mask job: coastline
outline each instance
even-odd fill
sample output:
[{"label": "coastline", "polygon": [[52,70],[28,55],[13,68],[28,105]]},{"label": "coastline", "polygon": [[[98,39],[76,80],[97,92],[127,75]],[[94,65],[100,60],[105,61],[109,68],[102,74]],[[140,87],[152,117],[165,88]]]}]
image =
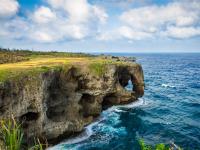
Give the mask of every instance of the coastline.
[{"label": "coastline", "polygon": [[[54,54],[45,58],[40,57],[45,54],[40,55],[28,61],[23,61],[11,64],[7,64],[7,63],[0,65],[0,71],[7,67],[15,66],[21,72],[15,77],[9,78],[2,82],[0,89],[1,109],[0,119],[8,118],[11,112],[18,121],[23,121],[23,129],[25,133],[25,137],[28,139],[27,143],[32,143],[32,138],[39,137],[42,139],[47,139],[49,143],[55,144],[64,139],[82,131],[83,131],[84,127],[92,122],[101,114],[102,110],[114,105],[125,104],[135,101],[144,94],[144,79],[142,67],[138,64],[129,60],[131,58],[124,58],[110,56],[90,57],[89,58],[84,56],[80,58],[66,56],[61,58],[57,57],[54,58]],[[127,86],[129,81],[134,85],[130,91],[126,90],[125,86]],[[33,68],[34,69],[34,73],[27,71]],[[72,60],[72,62],[65,64],[66,59],[68,62]],[[37,70],[38,67],[45,70]],[[27,70],[22,69],[23,67],[28,68]],[[5,77],[9,77],[9,71],[8,73]],[[56,64],[52,66],[52,67],[48,65]]]}]

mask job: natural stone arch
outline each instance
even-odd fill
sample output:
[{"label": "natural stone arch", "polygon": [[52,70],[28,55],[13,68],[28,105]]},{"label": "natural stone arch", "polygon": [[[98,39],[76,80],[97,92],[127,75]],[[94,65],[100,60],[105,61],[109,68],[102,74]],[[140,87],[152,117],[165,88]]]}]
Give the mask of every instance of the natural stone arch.
[{"label": "natural stone arch", "polygon": [[123,66],[118,68],[118,73],[117,71],[118,77],[118,78],[120,85],[124,88],[129,84],[127,83],[131,81],[132,85],[133,85],[132,90],[134,93],[135,91],[135,95],[137,98],[143,96],[144,92],[144,80],[143,71],[140,65],[135,66],[137,67],[123,67]]},{"label": "natural stone arch", "polygon": [[132,68],[130,70],[131,76],[131,80],[134,85],[133,90],[133,92],[134,90],[137,98],[139,97],[142,97],[144,94],[144,85],[145,87],[144,82],[144,80],[143,71],[140,65],[136,66],[138,67]]}]

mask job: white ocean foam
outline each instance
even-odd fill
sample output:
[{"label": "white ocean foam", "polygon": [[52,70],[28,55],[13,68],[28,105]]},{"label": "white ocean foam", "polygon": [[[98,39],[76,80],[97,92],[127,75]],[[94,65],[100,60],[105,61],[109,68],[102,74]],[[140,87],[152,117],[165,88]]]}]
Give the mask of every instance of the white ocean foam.
[{"label": "white ocean foam", "polygon": [[118,112],[120,113],[121,112],[127,112],[125,111],[117,108],[113,111]]},{"label": "white ocean foam", "polygon": [[[74,144],[79,143],[87,139],[92,135],[94,134],[93,127],[97,125],[102,121],[106,118],[104,117],[109,117],[109,115],[113,115],[113,113],[117,113],[122,112],[124,111],[119,109],[122,108],[132,108],[137,107],[143,105],[145,105],[145,100],[141,98],[139,98],[139,100],[135,102],[133,102],[129,104],[114,106],[111,107],[106,110],[103,111],[101,115],[96,121],[85,127],[85,131],[78,135],[78,136],[71,138],[70,138],[55,146],[49,148],[46,150],[59,150],[64,147],[63,146],[63,145],[70,144]],[[118,119],[117,117],[114,119]]]},{"label": "white ocean foam", "polygon": [[175,86],[174,85],[166,84],[162,84],[161,86],[166,88],[171,87],[169,88],[174,88]]},{"label": "white ocean foam", "polygon": [[146,105],[146,103],[145,99],[141,98],[140,97],[137,101],[127,104],[120,105],[116,105],[111,107],[104,111],[103,110],[103,114],[105,112],[123,112],[124,110],[119,109],[122,108],[133,108],[141,106]]},{"label": "white ocean foam", "polygon": [[92,131],[93,126],[97,125],[99,122],[103,120],[102,116],[101,118],[100,116],[97,120],[98,121],[96,121],[85,127],[85,128],[84,132],[81,133],[77,136],[72,138],[70,138],[65,141],[64,141],[57,145],[49,148],[46,150],[61,150],[59,149],[63,147],[63,145],[68,144],[73,144],[81,142],[87,139],[93,134],[93,129]]},{"label": "white ocean foam", "polygon": [[124,108],[133,108],[141,106],[146,104],[145,100],[143,98],[139,98],[136,102],[134,102],[127,104],[117,106],[117,107]]}]

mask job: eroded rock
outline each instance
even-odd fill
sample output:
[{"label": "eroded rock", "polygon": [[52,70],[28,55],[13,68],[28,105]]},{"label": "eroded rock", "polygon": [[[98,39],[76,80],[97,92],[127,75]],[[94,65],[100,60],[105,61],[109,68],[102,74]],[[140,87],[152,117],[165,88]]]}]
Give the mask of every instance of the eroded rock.
[{"label": "eroded rock", "polygon": [[[34,137],[44,137],[51,142],[61,139],[83,130],[84,126],[92,122],[94,118],[98,116],[104,108],[119,104],[128,103],[136,100],[144,94],[144,81],[142,68],[139,64],[133,63],[128,63],[125,65],[108,64],[106,67],[106,71],[100,76],[92,74],[89,69],[82,69],[79,65],[68,68],[63,68],[59,70],[50,71],[46,73],[42,73],[35,77],[28,76],[19,81],[9,81],[0,85],[0,119],[9,117],[12,113],[18,120],[23,122],[23,126],[27,139],[30,139]],[[130,80],[134,84],[132,91],[128,91],[124,88]]]}]

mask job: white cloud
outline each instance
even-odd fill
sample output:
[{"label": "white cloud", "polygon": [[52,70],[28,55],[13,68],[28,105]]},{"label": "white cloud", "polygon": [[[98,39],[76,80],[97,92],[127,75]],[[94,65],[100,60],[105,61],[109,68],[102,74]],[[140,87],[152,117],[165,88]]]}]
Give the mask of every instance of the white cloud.
[{"label": "white cloud", "polygon": [[[99,7],[95,5],[91,5],[87,0],[73,0],[75,1],[67,0],[48,0],[49,6],[49,8],[43,6],[39,8],[39,9],[35,11],[34,15],[37,21],[47,23],[36,27],[40,29],[40,32],[38,33],[40,38],[32,38],[34,39],[41,42],[55,42],[61,40],[67,39],[72,40],[72,39],[79,40],[87,37],[94,36],[95,36],[97,32],[100,25],[101,24],[106,22],[108,16],[103,8]],[[32,29],[33,34],[34,33],[34,29]],[[51,23],[50,24],[47,22],[51,21]]]},{"label": "white cloud", "polygon": [[6,38],[10,40],[11,39],[19,39],[23,37],[24,37],[29,34],[29,30],[30,28],[29,23],[25,19],[18,17],[15,18],[11,20],[1,20],[0,37],[2,37]]},{"label": "white cloud", "polygon": [[33,16],[32,16],[34,21],[38,23],[49,23],[49,22],[54,20],[56,19],[56,15],[54,14],[50,8],[43,6],[39,7],[33,14]]},{"label": "white cloud", "polygon": [[86,38],[93,38],[95,37],[99,40],[111,40],[126,39],[130,41],[135,40],[141,40],[154,37],[163,38],[167,37],[181,39],[190,38],[196,36],[200,36],[200,0],[180,0],[174,1],[165,5],[155,5],[135,7],[120,14],[117,21],[116,16],[112,16],[113,18],[107,22],[108,18],[108,14],[106,13],[105,9],[95,4],[90,3],[86,0],[46,0],[46,5],[36,7],[34,11],[22,17],[16,15],[20,6],[16,0],[0,0],[0,18],[1,25],[0,32],[0,36],[12,39],[26,39],[38,42],[55,42],[65,40],[80,40]]},{"label": "white cloud", "polygon": [[103,32],[98,33],[97,37],[96,38],[97,40],[104,41],[111,41],[116,40],[122,38],[120,34],[119,33],[118,29],[113,29],[115,30],[111,30]]},{"label": "white cloud", "polygon": [[168,5],[164,6],[155,6],[157,5],[143,7],[129,10],[129,11],[123,13],[120,18],[122,22],[123,22],[135,28],[146,30],[148,31],[149,26],[150,27],[154,27],[158,28],[163,25],[166,26],[170,24],[173,24],[179,26],[184,26],[191,25],[199,21],[200,15],[199,8],[200,10],[200,3],[193,2],[189,3],[185,3],[175,2],[173,3],[169,3]]},{"label": "white cloud", "polygon": [[63,12],[67,13],[70,21],[73,23],[80,23],[87,22],[89,18],[90,12],[90,7],[89,3],[85,0],[76,0],[70,1],[72,0],[58,0],[60,1],[54,0],[49,0],[49,4],[54,8],[58,10],[63,10]]},{"label": "white cloud", "polygon": [[52,37],[49,33],[45,32],[40,31],[42,32],[38,31],[36,31],[36,33],[35,31],[31,37],[33,37],[31,38],[39,42],[52,42],[54,40],[53,35]]},{"label": "white cloud", "polygon": [[101,23],[106,23],[106,22],[108,18],[108,16],[104,9],[100,7],[95,6],[91,7],[93,8],[94,15],[98,18]]},{"label": "white cloud", "polygon": [[[23,38],[40,42],[55,42],[65,40],[79,40],[88,37],[95,36],[98,31],[99,27],[106,22],[108,16],[104,9],[98,6],[90,4],[87,0],[48,0],[47,6],[41,6],[37,7],[33,13],[29,13],[27,17],[21,18],[23,17],[16,17],[9,20],[2,20],[1,22],[4,27],[0,29],[0,33],[2,36],[11,34],[13,36],[7,36],[7,38],[19,39]],[[24,22],[23,28],[19,28],[21,23],[19,21]],[[15,21],[15,24],[12,24],[13,21]]]},{"label": "white cloud", "polygon": [[10,17],[16,14],[19,8],[19,5],[17,1],[15,0],[0,0],[0,18],[5,18]]},{"label": "white cloud", "polygon": [[199,36],[200,22],[200,1],[194,0],[189,1],[185,0],[181,1],[172,2],[166,5],[162,5],[160,6],[156,5],[152,5],[143,7],[139,7],[131,9],[122,13],[120,16],[121,25],[111,30],[106,33],[101,33],[98,39],[103,40],[111,40],[125,38],[129,40],[139,40],[156,37],[161,38],[169,37],[170,38],[184,39],[193,37],[194,36]]},{"label": "white cloud", "polygon": [[89,4],[87,0],[72,0],[74,1],[68,0],[48,0],[48,2],[52,8],[53,8],[67,14],[68,18],[71,23],[86,23],[92,19],[96,18],[97,19],[101,22],[105,22],[107,18],[107,14],[106,14],[105,10],[98,6]]},{"label": "white cloud", "polygon": [[127,26],[123,26],[119,28],[119,34],[124,37],[131,40],[140,40],[146,38],[150,38],[151,36],[151,34],[149,33],[136,30],[134,30],[131,28]]},{"label": "white cloud", "polygon": [[128,26],[122,26],[120,27],[104,33],[100,33],[97,38],[99,40],[107,41],[111,40],[115,40],[122,39],[124,38],[129,40],[129,42],[133,40],[140,40],[148,38],[152,38],[152,34],[150,33],[145,32],[141,31],[135,30]]},{"label": "white cloud", "polygon": [[120,21],[121,20],[123,24],[130,27],[132,30],[128,29],[130,30],[128,36],[127,35],[127,31],[123,32],[125,37],[131,38],[132,32],[135,31],[142,34],[138,35],[140,38],[140,35],[144,35],[146,36],[141,36],[142,39],[142,37],[147,38],[146,34],[151,34],[155,36],[163,35],[163,32],[165,32],[164,36],[165,35],[170,37],[174,37],[182,39],[187,38],[194,36],[199,35],[200,19],[200,1],[192,1],[188,2],[184,1],[186,2],[174,2],[164,6],[155,6],[157,5],[143,7],[132,9],[123,13],[120,17]]},{"label": "white cloud", "polygon": [[200,34],[200,27],[196,28],[192,27],[175,27],[171,26],[173,27],[168,27],[166,32],[162,33],[165,35],[169,37],[180,39],[189,38],[196,36],[199,36]]}]

